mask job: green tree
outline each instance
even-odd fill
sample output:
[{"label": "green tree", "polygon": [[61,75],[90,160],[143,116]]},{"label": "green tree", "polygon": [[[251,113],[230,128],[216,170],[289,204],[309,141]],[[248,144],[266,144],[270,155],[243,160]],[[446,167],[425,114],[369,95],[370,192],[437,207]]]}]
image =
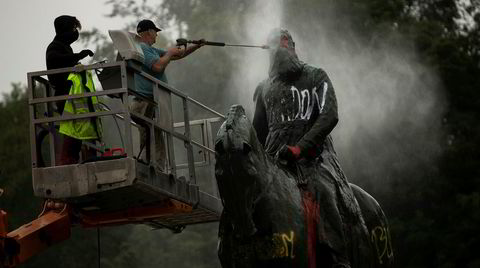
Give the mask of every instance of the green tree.
[{"label": "green tree", "polygon": [[2,209],[9,212],[9,224],[10,228],[17,228],[28,220],[36,217],[35,213],[39,213],[41,208],[41,202],[33,197],[33,191],[31,185],[30,152],[29,142],[29,124],[27,100],[24,87],[20,83],[12,84],[12,90],[10,94],[3,94],[3,102],[0,103],[0,122],[2,125],[2,130],[0,133],[0,186],[5,192],[1,198]]}]

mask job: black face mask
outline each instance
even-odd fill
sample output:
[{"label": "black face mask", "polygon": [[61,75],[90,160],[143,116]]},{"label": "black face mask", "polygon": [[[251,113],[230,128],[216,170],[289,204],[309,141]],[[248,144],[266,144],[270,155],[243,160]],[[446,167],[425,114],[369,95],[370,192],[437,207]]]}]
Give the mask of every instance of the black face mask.
[{"label": "black face mask", "polygon": [[79,32],[76,30],[74,31],[70,31],[59,34],[57,34],[57,38],[61,40],[63,42],[69,45],[78,40],[79,36]]},{"label": "black face mask", "polygon": [[71,43],[76,42],[74,41],[78,40],[79,36],[79,32],[77,30],[70,32],[66,33],[66,37],[68,38],[65,40]]},{"label": "black face mask", "polygon": [[279,47],[272,51],[270,55],[270,63],[269,76],[272,77],[278,75],[287,79],[295,77],[303,68],[303,64],[297,57],[296,53],[284,47]]}]

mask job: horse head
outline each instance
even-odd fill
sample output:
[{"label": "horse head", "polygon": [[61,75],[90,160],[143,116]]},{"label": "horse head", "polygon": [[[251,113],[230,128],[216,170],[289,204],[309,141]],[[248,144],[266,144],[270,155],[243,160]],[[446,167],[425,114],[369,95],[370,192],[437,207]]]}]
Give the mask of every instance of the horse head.
[{"label": "horse head", "polygon": [[224,205],[224,211],[232,220],[232,224],[236,234],[243,236],[248,236],[254,234],[256,230],[252,215],[254,210],[255,200],[257,198],[262,177],[262,168],[265,167],[265,155],[261,145],[257,138],[256,133],[252,125],[246,116],[244,108],[240,105],[233,105],[227,114],[227,118],[218,131],[215,143],[216,158],[215,171],[218,187],[222,201]]}]

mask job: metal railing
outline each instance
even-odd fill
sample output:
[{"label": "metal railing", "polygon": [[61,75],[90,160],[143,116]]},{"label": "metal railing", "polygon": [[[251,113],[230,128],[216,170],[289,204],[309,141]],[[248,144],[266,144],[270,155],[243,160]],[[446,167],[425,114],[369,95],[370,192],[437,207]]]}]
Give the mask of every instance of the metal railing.
[{"label": "metal railing", "polygon": [[[49,144],[50,166],[56,166],[55,155],[59,144],[55,137],[59,134],[54,124],[64,121],[97,117],[114,116],[123,120],[123,130],[122,141],[127,157],[134,157],[134,152],[132,134],[132,127],[148,127],[150,137],[148,147],[147,159],[152,164],[155,158],[155,130],[161,131],[166,136],[167,168],[166,172],[176,177],[178,169],[188,169],[190,183],[196,184],[195,166],[211,165],[214,153],[212,123],[224,121],[223,115],[191,98],[182,92],[144,72],[138,63],[131,61],[119,61],[111,63],[99,63],[77,67],[35,72],[28,73],[28,87],[32,168],[42,168],[39,162],[42,141],[38,139],[39,132],[49,132]],[[41,77],[54,74],[77,72],[88,70],[104,70],[108,68],[115,68],[118,72],[118,77],[121,87],[75,95],[54,96],[54,91],[47,79]],[[114,94],[121,99],[121,107],[117,108],[81,114],[69,115],[65,114],[61,115],[55,112],[53,103],[58,101],[75,99],[96,96],[98,97]],[[141,114],[135,113],[129,109],[132,95],[137,98],[155,105],[155,118],[151,119]],[[153,84],[154,100],[150,99],[134,91],[134,84],[135,74],[142,76]],[[193,104],[201,109],[216,116],[212,118],[190,121],[189,104]],[[184,144],[186,151],[187,163],[175,163],[174,139],[178,140]],[[183,108],[183,122],[174,123],[172,96],[180,98]],[[197,126],[201,128],[201,134],[200,141],[192,140],[191,126]],[[203,155],[201,161],[194,161],[193,146],[199,147]],[[184,133],[179,133],[180,128]],[[43,86],[38,87],[37,83]]]}]

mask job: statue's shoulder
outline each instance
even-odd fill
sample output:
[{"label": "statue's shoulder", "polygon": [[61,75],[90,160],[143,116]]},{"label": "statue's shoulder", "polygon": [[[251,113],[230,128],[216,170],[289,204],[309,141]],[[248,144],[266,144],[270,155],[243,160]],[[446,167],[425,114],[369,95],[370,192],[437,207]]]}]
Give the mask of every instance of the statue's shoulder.
[{"label": "statue's shoulder", "polygon": [[322,82],[326,82],[330,84],[330,79],[326,72],[323,68],[318,67],[307,64],[304,65],[303,73],[307,78],[310,81],[315,85],[318,85],[324,83]]},{"label": "statue's shoulder", "polygon": [[310,65],[311,64],[305,64],[303,69],[304,73],[307,73],[312,75],[319,76],[324,77],[322,76],[327,76],[327,75],[326,71],[322,68]]}]

